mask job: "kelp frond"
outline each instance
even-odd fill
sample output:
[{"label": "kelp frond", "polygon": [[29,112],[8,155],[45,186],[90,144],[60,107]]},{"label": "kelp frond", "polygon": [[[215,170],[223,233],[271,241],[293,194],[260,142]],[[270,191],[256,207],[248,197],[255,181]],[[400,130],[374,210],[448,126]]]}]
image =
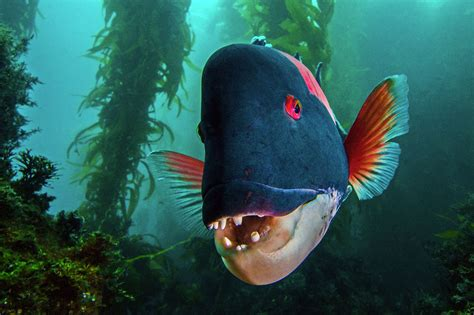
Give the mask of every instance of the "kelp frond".
[{"label": "kelp frond", "polygon": [[84,99],[79,109],[99,108],[98,121],[79,132],[68,149],[68,156],[73,150],[86,149],[86,153],[83,158],[84,169],[76,179],[80,181],[87,180],[86,202],[81,206],[81,214],[85,216],[91,229],[98,229],[117,235],[123,235],[127,231],[140,198],[140,188],[147,178],[149,186],[146,197],[151,195],[155,187],[152,176],[146,166],[143,174],[139,165],[151,144],[160,141],[166,134],[173,139],[173,132],[169,126],[150,115],[154,110],[156,98],[160,93],[166,107],[176,106],[179,113],[184,107],[182,100],[176,95],[184,79],[183,62],[190,63],[187,59],[194,39],[186,21],[186,15],[190,4],[189,0],[154,0],[136,1],[104,0],[105,27],[96,34],[93,46],[88,52],[86,56],[100,62],[96,77],[96,85]]}]

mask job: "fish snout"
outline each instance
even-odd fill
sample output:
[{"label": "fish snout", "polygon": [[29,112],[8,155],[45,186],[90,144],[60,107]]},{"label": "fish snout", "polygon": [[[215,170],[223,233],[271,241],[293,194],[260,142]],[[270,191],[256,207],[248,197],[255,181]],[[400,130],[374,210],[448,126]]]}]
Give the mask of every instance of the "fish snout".
[{"label": "fish snout", "polygon": [[223,218],[229,217],[258,216],[283,216],[288,214],[301,205],[315,198],[317,194],[316,190],[303,188],[295,189],[287,189],[274,187],[260,183],[244,180],[232,180],[232,181],[212,187],[205,194],[203,200],[203,221],[206,226]]}]

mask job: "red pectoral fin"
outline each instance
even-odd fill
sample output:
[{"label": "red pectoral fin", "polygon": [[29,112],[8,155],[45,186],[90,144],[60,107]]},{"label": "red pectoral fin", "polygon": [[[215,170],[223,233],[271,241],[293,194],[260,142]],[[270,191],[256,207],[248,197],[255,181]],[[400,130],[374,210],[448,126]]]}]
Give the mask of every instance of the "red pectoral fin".
[{"label": "red pectoral fin", "polygon": [[172,210],[172,214],[178,217],[179,222],[183,222],[186,229],[198,236],[205,236],[207,231],[203,225],[201,212],[202,208],[202,199],[201,192],[204,163],[199,160],[176,152],[168,151],[156,151],[149,154],[146,161],[152,168],[155,178],[162,183],[156,185],[158,188],[169,189],[170,193],[166,194],[166,198],[170,198],[169,203],[176,207]]},{"label": "red pectoral fin", "polygon": [[170,175],[176,180],[180,180],[185,184],[191,189],[201,190],[204,164],[203,162],[197,159],[176,152],[168,151],[157,151],[150,154],[151,157],[156,156],[161,156],[162,158],[163,166],[165,171],[170,173]]},{"label": "red pectoral fin", "polygon": [[374,89],[365,102],[346,138],[344,143],[349,163],[349,181],[360,200],[369,199],[382,193],[388,186],[393,177],[398,164],[399,156],[401,151],[397,143],[389,142],[393,138],[407,133],[409,128],[408,123],[409,118],[407,93],[408,87],[405,75],[396,75],[385,79]]}]

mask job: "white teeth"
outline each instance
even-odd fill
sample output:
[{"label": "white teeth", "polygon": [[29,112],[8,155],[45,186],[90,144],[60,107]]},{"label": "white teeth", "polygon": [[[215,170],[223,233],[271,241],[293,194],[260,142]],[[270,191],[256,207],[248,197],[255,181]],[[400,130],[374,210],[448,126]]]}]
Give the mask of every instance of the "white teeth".
[{"label": "white teeth", "polygon": [[252,242],[258,242],[260,240],[260,236],[258,232],[256,231],[255,231],[251,233],[251,238]]},{"label": "white teeth", "polygon": [[233,218],[235,225],[240,226],[242,223],[243,217],[241,216],[236,216],[238,217],[233,217]]},{"label": "white teeth", "polygon": [[223,238],[225,247],[230,248],[232,246],[232,242],[226,237]]},{"label": "white teeth", "polygon": [[237,251],[242,251],[247,249],[248,245],[246,244],[239,244],[241,245],[237,245],[236,248]]},{"label": "white teeth", "polygon": [[211,223],[213,224],[213,228],[217,230],[219,226],[219,224],[220,223],[216,222]]},{"label": "white teeth", "polygon": [[219,222],[219,226],[221,230],[225,229],[227,219],[225,217],[223,220],[222,218]]},{"label": "white teeth", "polygon": [[213,224],[210,224],[207,226],[208,230],[212,230],[213,228]]},{"label": "white teeth", "polygon": [[270,226],[267,225],[262,228],[264,229],[261,229],[261,235],[267,235],[267,234],[270,230],[271,229]]}]

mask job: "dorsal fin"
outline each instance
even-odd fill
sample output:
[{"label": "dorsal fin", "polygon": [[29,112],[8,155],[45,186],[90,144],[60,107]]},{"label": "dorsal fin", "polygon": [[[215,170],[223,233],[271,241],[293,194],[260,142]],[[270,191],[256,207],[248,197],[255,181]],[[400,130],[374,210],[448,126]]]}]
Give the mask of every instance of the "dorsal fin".
[{"label": "dorsal fin", "polygon": [[318,83],[321,88],[322,86],[322,69],[323,63],[321,62],[319,62],[317,66],[315,74],[315,78]]},{"label": "dorsal fin", "polygon": [[302,58],[300,54],[298,53],[300,52],[296,52],[294,55],[294,59],[295,57],[298,61],[302,62]]}]

